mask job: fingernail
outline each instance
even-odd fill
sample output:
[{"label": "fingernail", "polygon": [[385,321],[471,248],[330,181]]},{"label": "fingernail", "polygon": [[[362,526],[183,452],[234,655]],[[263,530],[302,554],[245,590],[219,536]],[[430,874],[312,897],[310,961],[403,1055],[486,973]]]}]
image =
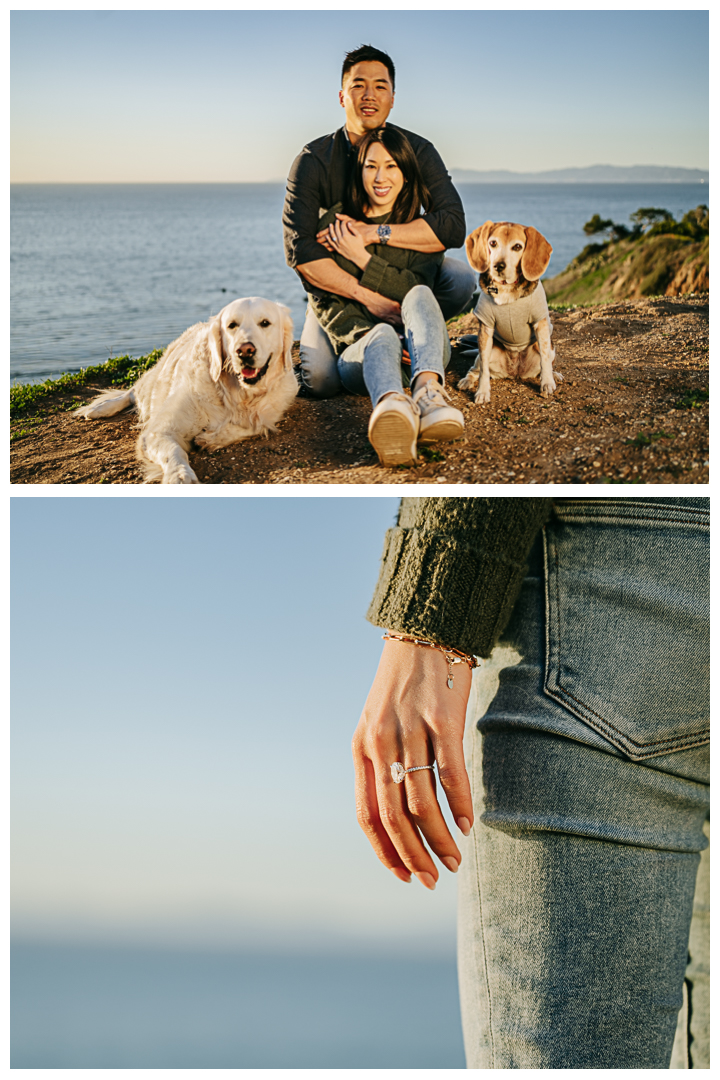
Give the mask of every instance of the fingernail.
[{"label": "fingernail", "polygon": [[466,836],[470,835],[471,827],[470,820],[465,817],[459,817],[457,820],[457,824],[462,833]]},{"label": "fingernail", "polygon": [[453,873],[457,873],[459,868],[459,864],[457,860],[453,857],[448,856],[443,858],[442,861],[447,868]]},{"label": "fingernail", "polygon": [[423,885],[430,890],[434,890],[436,886],[436,882],[430,874],[426,872],[416,872],[416,876]]},{"label": "fingernail", "polygon": [[393,874],[400,880],[406,883],[410,882],[412,876],[409,871],[402,869],[392,867],[394,868],[390,868]]}]

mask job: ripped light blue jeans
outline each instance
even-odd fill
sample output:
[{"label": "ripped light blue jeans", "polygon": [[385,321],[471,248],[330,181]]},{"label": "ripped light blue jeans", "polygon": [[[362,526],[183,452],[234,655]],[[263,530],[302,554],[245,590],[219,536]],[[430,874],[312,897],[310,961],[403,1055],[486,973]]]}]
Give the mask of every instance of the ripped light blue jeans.
[{"label": "ripped light blue jeans", "polygon": [[[401,368],[402,349],[399,338],[393,327],[386,323],[378,323],[359,340],[345,349],[337,359],[337,370],[344,388],[352,393],[370,396],[374,407],[383,396],[390,392],[403,393],[403,376]],[[401,307],[403,325],[411,362],[410,383],[417,374],[429,371],[438,374],[440,383],[444,384],[444,371],[451,358],[451,348],[445,322],[436,299],[428,286],[417,285],[406,294]]]},{"label": "ripped light blue jeans", "polygon": [[708,717],[709,499],[609,499],[556,499],[554,515],[531,552],[529,570],[508,626],[492,656],[475,674],[466,730],[466,757],[475,801],[475,827],[463,845],[459,887],[459,970],[464,1038],[468,1068],[553,1069],[709,1068],[708,1024],[709,740]]}]

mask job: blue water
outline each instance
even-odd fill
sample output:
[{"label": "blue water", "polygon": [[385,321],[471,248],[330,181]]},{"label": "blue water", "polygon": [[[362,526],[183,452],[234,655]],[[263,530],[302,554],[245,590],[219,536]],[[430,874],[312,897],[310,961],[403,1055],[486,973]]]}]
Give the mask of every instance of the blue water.
[{"label": "blue water", "polygon": [[[180,184],[176,185],[12,185],[11,196],[11,381],[36,381],[124,354],[140,355],[168,343],[193,322],[208,318],[234,297],[259,294],[289,305],[298,337],[305,311],[304,294],[297,277],[284,262],[281,220],[283,184]],[[626,224],[630,213],[642,206],[664,207],[677,216],[709,199],[706,184],[515,184],[460,185],[469,231],[489,218],[535,225],[554,247],[548,277],[562,270],[587,242],[581,226],[595,213]]]},{"label": "blue water", "polygon": [[455,966],[452,959],[399,959],[352,956],[285,956],[242,953],[214,953],[135,948],[14,943],[11,952],[11,1068],[465,1068]]}]

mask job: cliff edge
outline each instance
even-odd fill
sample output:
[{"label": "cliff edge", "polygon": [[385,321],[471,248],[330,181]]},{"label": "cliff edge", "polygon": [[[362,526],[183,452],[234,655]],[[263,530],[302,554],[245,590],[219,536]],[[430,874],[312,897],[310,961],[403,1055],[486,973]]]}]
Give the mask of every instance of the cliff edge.
[{"label": "cliff edge", "polygon": [[589,244],[558,276],[542,281],[549,301],[554,304],[597,304],[659,295],[670,296],[709,292],[709,214],[707,206],[702,205],[687,214],[677,223],[667,211],[644,207],[630,217],[636,226],[632,230],[595,215],[584,227],[586,235],[607,234],[605,242]]}]

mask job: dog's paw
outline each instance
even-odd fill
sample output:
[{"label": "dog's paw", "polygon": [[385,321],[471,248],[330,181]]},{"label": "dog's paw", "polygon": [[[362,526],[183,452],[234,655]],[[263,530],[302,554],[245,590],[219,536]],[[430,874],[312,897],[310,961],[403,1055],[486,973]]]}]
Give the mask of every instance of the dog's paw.
[{"label": "dog's paw", "polygon": [[180,465],[170,467],[165,471],[162,482],[164,484],[200,484],[199,479],[190,466],[181,466]]},{"label": "dog's paw", "polygon": [[485,384],[481,383],[475,395],[474,400],[476,404],[482,404],[489,403],[491,399],[490,383]]},{"label": "dog's paw", "polygon": [[541,395],[545,397],[550,397],[556,391],[556,384],[552,375],[548,379],[544,379],[541,383]]},{"label": "dog's paw", "polygon": [[458,385],[458,389],[461,390],[474,391],[478,384],[478,375],[471,369],[464,378],[459,381]]},{"label": "dog's paw", "polygon": [[564,380],[564,376],[561,372],[557,371],[556,370],[553,374],[556,379],[562,381]]},{"label": "dog's paw", "polygon": [[213,449],[215,446],[213,436],[208,432],[202,432],[196,435],[195,435],[193,440],[199,449]]}]

